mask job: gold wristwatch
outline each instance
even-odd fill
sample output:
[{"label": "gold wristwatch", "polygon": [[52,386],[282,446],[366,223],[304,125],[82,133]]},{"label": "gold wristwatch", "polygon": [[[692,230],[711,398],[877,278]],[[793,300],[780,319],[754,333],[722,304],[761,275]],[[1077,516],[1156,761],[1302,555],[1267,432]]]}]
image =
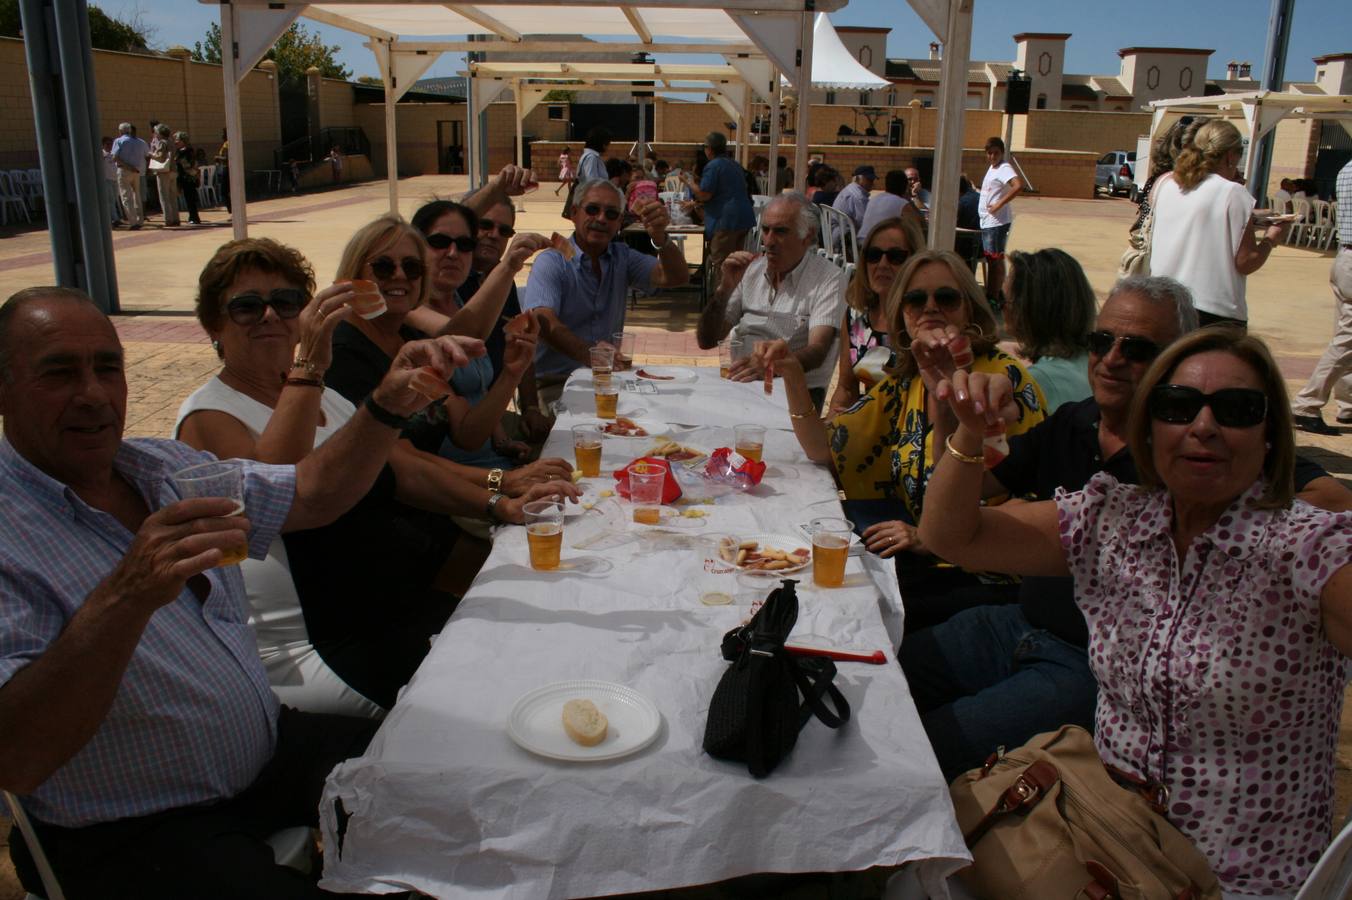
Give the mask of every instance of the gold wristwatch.
[{"label": "gold wristwatch", "polygon": [[495,493],[500,493],[502,490],[502,484],[504,476],[504,470],[501,468],[494,468],[489,471],[487,478],[486,486],[489,491]]}]

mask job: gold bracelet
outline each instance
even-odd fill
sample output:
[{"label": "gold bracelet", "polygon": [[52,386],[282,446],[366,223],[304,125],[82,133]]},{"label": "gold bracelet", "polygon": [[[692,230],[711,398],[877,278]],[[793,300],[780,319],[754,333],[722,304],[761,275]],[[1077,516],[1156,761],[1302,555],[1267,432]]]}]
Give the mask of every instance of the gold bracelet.
[{"label": "gold bracelet", "polygon": [[964,454],[956,449],[952,443],[952,434],[945,437],[945,447],[948,453],[960,462],[970,464],[984,465],[984,455],[979,455],[973,456]]},{"label": "gold bracelet", "polygon": [[790,418],[796,420],[807,419],[815,416],[817,414],[815,410],[811,412],[797,413],[790,411]]}]

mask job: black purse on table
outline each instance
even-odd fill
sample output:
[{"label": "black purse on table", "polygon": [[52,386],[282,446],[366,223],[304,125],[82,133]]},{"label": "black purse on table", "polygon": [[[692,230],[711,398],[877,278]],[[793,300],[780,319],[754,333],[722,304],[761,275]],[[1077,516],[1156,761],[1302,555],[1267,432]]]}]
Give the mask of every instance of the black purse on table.
[{"label": "black purse on table", "polygon": [[[703,749],[716,758],[746,762],[752,776],[766,777],[794,747],[799,731],[814,715],[830,728],[838,728],[848,720],[851,712],[844,696],[832,682],[837,669],[831,659],[794,657],[785,648],[785,642],[797,619],[798,604],[793,580],[785,579],[746,625],[730,630],[722,640],[722,656],[733,664],[722,675],[711,702],[703,742]],[[824,701],[829,695],[834,711]]]}]

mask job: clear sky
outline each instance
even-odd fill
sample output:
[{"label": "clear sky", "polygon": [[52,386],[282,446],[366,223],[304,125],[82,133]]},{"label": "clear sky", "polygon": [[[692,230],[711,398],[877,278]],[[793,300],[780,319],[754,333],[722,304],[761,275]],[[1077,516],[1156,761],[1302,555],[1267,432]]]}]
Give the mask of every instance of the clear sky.
[{"label": "clear sky", "polygon": [[[1215,49],[1208,76],[1223,79],[1228,60],[1253,62],[1255,78],[1260,74],[1270,8],[1270,0],[1230,0],[1220,3],[1179,0],[1126,0],[1092,3],[1081,0],[976,0],[972,55],[976,59],[1012,61],[1015,51],[1012,35],[1023,31],[1072,33],[1067,45],[1066,72],[1084,74],[1114,74],[1120,68],[1116,50],[1129,46],[1167,46]],[[1296,0],[1286,73],[1287,80],[1312,80],[1314,72],[1312,57],[1335,52],[1352,52],[1352,0]],[[120,18],[137,19],[152,32],[153,43],[160,49],[179,43],[191,48],[218,16],[218,7],[189,0],[101,0],[96,4]],[[891,26],[887,49],[889,57],[926,57],[932,34],[903,0],[853,0],[842,10],[831,15],[835,25]],[[378,74],[373,58],[358,35],[303,20],[306,27],[320,32],[327,43],[341,46],[340,59],[356,76]],[[446,54],[427,75],[453,75],[462,68],[463,59]]]}]

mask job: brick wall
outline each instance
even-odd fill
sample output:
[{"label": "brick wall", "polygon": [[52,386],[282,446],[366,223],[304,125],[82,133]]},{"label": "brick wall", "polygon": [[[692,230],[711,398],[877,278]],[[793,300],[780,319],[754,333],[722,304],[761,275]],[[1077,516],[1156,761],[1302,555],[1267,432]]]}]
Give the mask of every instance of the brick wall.
[{"label": "brick wall", "polygon": [[1016,117],[1012,141],[1015,149],[1034,148],[1084,151],[1100,155],[1113,150],[1135,151],[1138,136],[1149,133],[1151,121],[1150,113],[1127,113],[1069,110],[1031,110],[1026,116]]},{"label": "brick wall", "polygon": [[[339,80],[321,79],[319,91],[319,111],[321,126],[325,128],[342,127],[349,127],[357,125],[354,99],[354,90],[351,84]],[[380,129],[383,135],[383,123]]]},{"label": "brick wall", "polygon": [[[397,104],[396,137],[398,144],[398,172],[401,177],[438,173],[438,159],[437,122],[442,121],[464,121],[466,108],[464,104],[440,103],[423,104]],[[376,178],[384,178],[387,169],[385,138],[385,105],[381,103],[369,104],[356,104],[353,108],[354,124],[362,128],[371,144],[371,165]],[[449,129],[445,139],[449,140]]]},{"label": "brick wall", "polygon": [[[154,57],[94,50],[93,59],[101,135],[116,136],[119,122],[129,121],[137,125],[140,136],[148,139],[148,121],[155,117],[176,130],[188,130],[191,142],[215,153],[224,124],[224,102],[220,67],[168,57]],[[22,40],[0,37],[0,113],[7,125],[0,134],[0,167],[37,167],[39,163],[26,60]],[[246,168],[272,168],[272,151],[280,142],[280,123],[275,83],[265,69],[254,69],[241,84],[241,106],[244,132]]]},{"label": "brick wall", "polygon": [[1317,154],[1320,123],[1314,120],[1288,120],[1280,121],[1274,130],[1273,153],[1270,174],[1268,196],[1279,187],[1281,178],[1303,178],[1313,174]]}]

